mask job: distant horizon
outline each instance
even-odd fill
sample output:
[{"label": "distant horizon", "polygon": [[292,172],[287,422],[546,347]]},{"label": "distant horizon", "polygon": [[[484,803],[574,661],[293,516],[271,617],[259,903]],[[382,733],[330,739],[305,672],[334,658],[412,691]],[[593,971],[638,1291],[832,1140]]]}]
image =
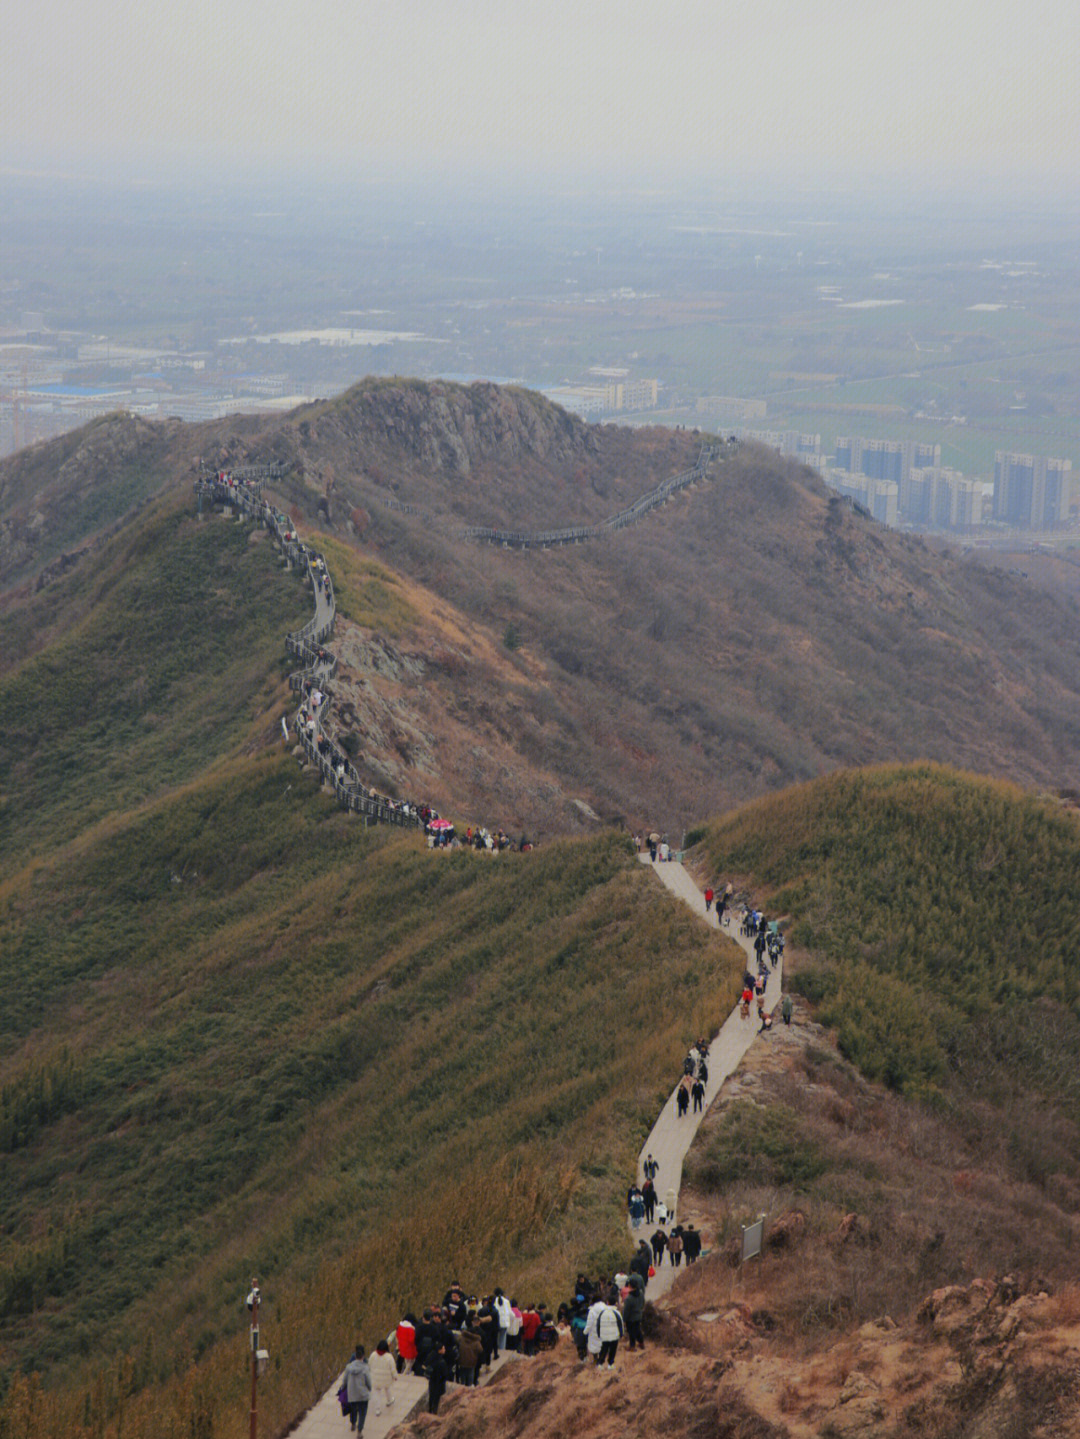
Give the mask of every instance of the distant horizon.
[{"label": "distant horizon", "polygon": [[874,209],[917,205],[1003,210],[1037,205],[1080,218],[1080,189],[1057,168],[979,173],[968,167],[953,171],[870,167],[841,171],[833,167],[791,170],[779,164],[705,171],[699,166],[628,169],[622,164],[532,167],[527,175],[507,172],[501,165],[470,165],[459,171],[422,163],[375,165],[351,173],[338,162],[297,156],[288,164],[278,157],[246,165],[240,174],[222,160],[194,148],[170,154],[165,169],[161,158],[82,153],[46,154],[22,160],[0,154],[0,185],[22,183],[177,195],[208,185],[238,196],[280,188],[286,199],[314,189],[331,193],[383,194],[416,201],[422,191],[438,203],[483,198],[487,205],[535,200],[584,198],[590,206],[618,201],[754,206],[768,211],[800,204],[865,204]]}]

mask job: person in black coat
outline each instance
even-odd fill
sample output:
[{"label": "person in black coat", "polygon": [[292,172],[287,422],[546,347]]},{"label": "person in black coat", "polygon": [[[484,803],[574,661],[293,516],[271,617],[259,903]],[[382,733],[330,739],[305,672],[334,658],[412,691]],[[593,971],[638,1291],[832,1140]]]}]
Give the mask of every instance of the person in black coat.
[{"label": "person in black coat", "polygon": [[429,1386],[428,1397],[429,1413],[437,1414],[441,1398],[445,1392],[451,1371],[445,1345],[441,1343],[434,1353],[429,1366]]},{"label": "person in black coat", "polygon": [[659,1268],[666,1250],[668,1237],[666,1232],[661,1225],[654,1233],[651,1239],[651,1244],[654,1267]]},{"label": "person in black coat", "polygon": [[637,1274],[643,1280],[643,1285],[647,1284],[649,1275],[649,1269],[652,1262],[650,1246],[643,1240],[639,1245],[638,1249],[628,1266],[628,1272]]}]

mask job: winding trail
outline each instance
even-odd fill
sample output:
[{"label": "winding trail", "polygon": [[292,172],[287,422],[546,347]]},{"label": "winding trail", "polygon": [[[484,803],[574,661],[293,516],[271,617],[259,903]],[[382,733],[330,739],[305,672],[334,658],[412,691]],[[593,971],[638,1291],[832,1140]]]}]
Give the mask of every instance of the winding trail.
[{"label": "winding trail", "polygon": [[[678,1118],[675,1102],[677,1083],[647,1138],[638,1158],[638,1183],[644,1182],[644,1163],[650,1153],[660,1167],[655,1181],[658,1197],[666,1203],[675,1221],[684,1160],[703,1118],[718,1095],[725,1080],[734,1072],[760,1031],[755,1010],[748,1019],[742,1019],[737,1005],[710,1043],[708,1062],[709,1079],[706,1085],[703,1112]],[[716,930],[715,912],[706,911],[704,896],[681,863],[674,861],[652,863],[646,851],[638,857],[670,891],[687,904],[711,928]],[[648,1298],[653,1301],[668,1291],[681,1269],[676,1269],[665,1259],[648,1285]],[[769,975],[766,991],[766,1008],[771,1010],[780,1002],[783,970],[782,958]],[[737,941],[746,953],[748,970],[756,973],[756,958],[751,940],[738,933],[735,919],[730,929],[720,931]],[[647,1225],[632,1233],[647,1238]]]},{"label": "winding trail", "polygon": [[[290,518],[261,496],[262,481],[277,477],[273,466],[251,466],[231,477],[223,475],[203,476],[196,485],[201,511],[203,497],[237,511],[239,519],[249,518],[265,526],[275,538],[290,568],[299,566],[311,582],[315,614],[301,630],[288,634],[285,645],[303,667],[290,677],[290,686],[303,694],[308,681],[327,694],[337,667],[336,657],[322,647],[334,629],[336,608],[332,582],[325,566],[316,566],[317,557],[301,543]],[[658,1195],[667,1205],[672,1221],[677,1220],[683,1163],[702,1119],[760,1031],[755,1014],[742,1020],[737,1005],[710,1043],[703,1112],[678,1118],[675,1101],[678,1085],[673,1088],[638,1157],[638,1182],[643,1182],[646,1157],[651,1155],[660,1167],[655,1181]],[[334,788],[342,805],[400,824],[417,824],[419,818],[365,790],[348,759],[332,743],[329,758],[317,749],[331,700],[326,698],[309,737],[297,721],[296,732],[307,755]],[[378,1416],[370,1409],[363,1433],[370,1439],[381,1439],[426,1402],[427,1382],[404,1374],[395,1385],[393,1406]],[[342,1439],[347,1427],[336,1398],[341,1375],[289,1432],[292,1439]],[[647,851],[638,856],[658,880],[715,930],[715,914],[706,910],[703,894],[679,861],[652,862]],[[680,1270],[664,1261],[648,1286],[648,1298],[653,1301],[669,1291]],[[782,959],[768,977],[765,1003],[771,1011],[779,1002],[782,984]],[[736,940],[747,954],[747,968],[754,973],[757,963],[751,940],[736,932],[734,926],[724,932]],[[504,1362],[514,1362],[516,1354],[497,1358],[482,1382],[493,1377]],[[647,1238],[648,1228],[643,1225],[634,1236]]]}]

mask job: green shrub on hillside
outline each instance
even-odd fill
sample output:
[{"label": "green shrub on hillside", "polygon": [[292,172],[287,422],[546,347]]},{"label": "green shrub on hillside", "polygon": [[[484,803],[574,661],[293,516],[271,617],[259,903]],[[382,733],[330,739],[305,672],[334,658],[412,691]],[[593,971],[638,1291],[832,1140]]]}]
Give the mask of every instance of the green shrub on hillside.
[{"label": "green shrub on hillside", "polygon": [[[0,619],[0,710],[0,855],[25,854],[200,773],[240,742],[255,718],[285,698],[284,687],[266,660],[283,652],[283,634],[307,619],[311,603],[297,583],[283,574],[267,537],[250,526],[196,521],[187,495],[155,503],[89,561],[36,596],[30,606],[34,629],[47,643],[26,655],[27,616],[15,607]],[[21,658],[7,650],[8,630],[24,634]]]},{"label": "green shrub on hillside", "polygon": [[[1080,1116],[1080,1075],[1062,1073],[1061,1048],[1080,1045],[1080,913],[1075,904],[1075,877],[1080,867],[1080,827],[1074,814],[1017,789],[935,766],[921,765],[839,773],[744,808],[709,828],[699,851],[710,872],[747,878],[773,912],[791,915],[790,938],[812,957],[792,979],[817,1005],[820,1019],[837,1030],[841,1050],[869,1075],[906,1092],[933,1096],[955,1080],[991,1098],[1028,1087],[1053,1101],[1065,1098]],[[1058,1024],[1030,1023],[1044,1002],[1052,1005]],[[1023,1068],[1012,1075],[1007,1061],[1025,1035]]]},{"label": "green shrub on hillside", "polygon": [[[88,1383],[99,1349],[137,1351],[140,1333],[154,1333],[160,1367],[204,1351],[207,1382],[231,1393],[236,1301],[250,1272],[265,1273],[283,1369],[266,1391],[267,1412],[281,1428],[331,1375],[343,1338],[384,1333],[405,1303],[423,1303],[458,1268],[480,1281],[508,1275],[550,1297],[582,1257],[619,1244],[623,1180],[689,1037],[715,1024],[734,996],[742,960],[644,875],[619,835],[555,844],[526,855],[429,852],[418,835],[366,830],[327,802],[282,755],[243,759],[68,844],[2,882],[4,960],[12,997],[0,1024],[1,1112],[21,1115],[20,1142],[5,1159],[5,1243],[0,1255],[0,1299],[7,1351],[22,1364],[65,1366],[64,1392],[72,1392],[71,1349],[85,1353]],[[24,1061],[27,1044],[71,1059]],[[47,1102],[44,1074],[66,1077]]]},{"label": "green shrub on hillside", "polygon": [[707,1144],[695,1153],[690,1176],[695,1185],[709,1189],[719,1189],[738,1183],[777,1187],[790,1186],[798,1190],[823,1174],[828,1167],[828,1161],[804,1135],[797,1116],[785,1106],[775,1105],[766,1108],[745,1099],[730,1104]]}]

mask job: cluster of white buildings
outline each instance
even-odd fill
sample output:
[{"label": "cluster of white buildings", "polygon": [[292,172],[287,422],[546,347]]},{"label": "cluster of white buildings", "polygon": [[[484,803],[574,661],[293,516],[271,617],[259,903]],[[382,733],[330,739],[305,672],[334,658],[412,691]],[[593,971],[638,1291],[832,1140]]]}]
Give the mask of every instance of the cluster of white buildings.
[{"label": "cluster of white buildings", "polygon": [[1072,460],[999,451],[996,456],[993,481],[975,478],[941,464],[941,445],[924,442],[839,437],[832,456],[822,453],[820,435],[792,431],[741,429],[739,436],[764,443],[819,470],[829,487],[860,505],[881,523],[893,527],[903,524],[917,529],[967,531],[990,524],[1035,531],[1053,530],[1080,519],[1080,485],[1074,484]]}]

